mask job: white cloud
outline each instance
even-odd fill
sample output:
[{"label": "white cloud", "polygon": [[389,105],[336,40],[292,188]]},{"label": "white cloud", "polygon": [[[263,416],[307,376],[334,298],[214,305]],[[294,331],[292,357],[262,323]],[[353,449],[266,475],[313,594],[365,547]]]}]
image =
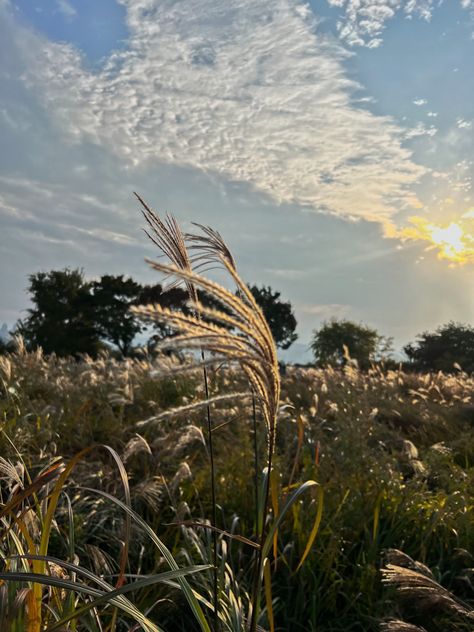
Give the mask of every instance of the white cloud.
[{"label": "white cloud", "polygon": [[424,105],[428,103],[427,99],[419,98],[413,101],[413,104],[419,107]]},{"label": "white cloud", "polygon": [[423,123],[419,123],[413,128],[407,130],[406,135],[406,139],[410,139],[422,136],[427,136],[431,137],[435,135],[438,131],[436,127],[432,125],[428,127]]},{"label": "white cloud", "polygon": [[57,0],[56,5],[57,3],[57,9],[65,18],[69,20],[75,18],[77,15],[77,11],[73,5],[67,0]]},{"label": "white cloud", "polygon": [[[382,42],[381,36],[388,21],[392,19],[399,13],[410,19],[416,17],[429,21],[435,8],[442,3],[438,0],[327,0],[329,5],[343,9],[338,25],[339,36],[350,46],[367,46],[371,48],[378,47]],[[474,8],[474,0],[460,0],[461,8],[470,9]]]},{"label": "white cloud", "polygon": [[104,203],[94,195],[81,193],[70,189],[66,183],[60,184],[41,182],[22,177],[0,176],[0,184],[2,191],[0,198],[0,218],[3,214],[3,230],[13,230],[27,239],[47,241],[57,244],[74,243],[74,247],[88,253],[101,242],[110,247],[113,243],[128,246],[135,244],[137,240],[128,233],[95,225],[98,215],[102,218],[104,225],[107,221],[129,228],[128,223],[123,219],[117,205]]},{"label": "white cloud", "polygon": [[27,211],[21,210],[12,204],[10,202],[4,194],[0,194],[0,216],[2,215],[8,217],[22,220],[31,219],[33,216]]},{"label": "white cloud", "polygon": [[25,68],[24,77],[29,89],[39,95],[46,109],[71,143],[91,142],[109,149],[120,160],[135,166],[166,163],[219,174],[229,180],[246,183],[281,202],[294,203],[345,216],[389,222],[397,209],[413,200],[408,190],[425,170],[412,161],[410,151],[403,146],[406,134],[391,118],[374,115],[356,104],[360,87],[348,78],[343,63],[348,53],[335,42],[319,33],[309,11],[292,0],[234,0],[226,4],[215,0],[189,0],[180,4],[170,0],[121,0],[126,8],[130,35],[128,51],[112,54],[102,71],[94,74],[84,69],[79,52],[69,45],[50,42],[32,33],[18,31],[17,48]]},{"label": "white cloud", "polygon": [[460,118],[461,119],[458,119],[456,123],[458,128],[460,129],[464,129],[468,130],[472,129],[473,125],[473,121],[468,121],[464,119]]}]

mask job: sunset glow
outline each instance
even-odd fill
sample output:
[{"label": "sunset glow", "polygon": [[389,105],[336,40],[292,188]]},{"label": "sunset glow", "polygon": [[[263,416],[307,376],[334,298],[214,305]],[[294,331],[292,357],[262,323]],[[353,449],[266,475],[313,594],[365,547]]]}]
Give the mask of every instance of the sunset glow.
[{"label": "sunset glow", "polygon": [[409,218],[412,226],[405,229],[401,232],[402,239],[421,240],[428,242],[430,245],[429,249],[437,249],[439,259],[445,259],[455,264],[461,265],[474,263],[474,220],[472,212],[468,212],[462,216],[459,220],[451,222],[446,225],[439,225],[417,216]]}]

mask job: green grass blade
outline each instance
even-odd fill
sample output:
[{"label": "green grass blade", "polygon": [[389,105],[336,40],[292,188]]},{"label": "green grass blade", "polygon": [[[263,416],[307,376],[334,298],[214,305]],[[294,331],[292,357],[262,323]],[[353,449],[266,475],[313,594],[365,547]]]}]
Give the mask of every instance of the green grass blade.
[{"label": "green grass blade", "polygon": [[[98,597],[109,594],[101,590],[79,583],[38,573],[10,572],[5,573],[0,573],[0,579],[7,581],[30,582],[35,585],[43,585],[56,587],[65,590],[71,590],[83,595]],[[116,598],[111,598],[108,602],[112,605],[119,608],[128,614],[134,619],[140,621],[147,631],[152,632],[162,632],[150,621],[144,621],[143,615],[133,605]]]},{"label": "green grass blade", "polygon": [[319,486],[318,491],[318,507],[314,523],[311,532],[307,541],[305,549],[298,565],[295,572],[299,571],[307,557],[310,551],[318,532],[322,517],[323,512],[324,500],[324,495],[323,488]]},{"label": "green grass blade", "polygon": [[[114,496],[103,491],[90,488],[82,488],[87,491],[97,494],[106,498],[120,507],[131,516],[134,521],[141,527],[160,551],[172,570],[179,570],[179,567],[172,554],[166,546],[146,522],[136,512]],[[211,632],[210,627],[191,587],[184,577],[180,577],[178,581],[192,611],[202,631],[203,632]]]},{"label": "green grass blade", "polygon": [[315,487],[319,487],[319,483],[313,480],[308,480],[301,485],[289,496],[281,510],[279,515],[272,525],[268,532],[263,548],[263,558],[267,557],[272,546],[274,534],[278,529],[286,514],[291,507],[302,494]]},{"label": "green grass blade", "polygon": [[210,565],[195,566],[197,565],[147,576],[132,583],[110,591],[105,591],[82,584],[82,583],[35,573],[14,572],[0,573],[0,579],[7,581],[23,581],[61,588],[97,598],[47,628],[49,632],[61,628],[64,624],[97,606],[104,603],[110,604],[124,611],[135,619],[139,620],[141,624],[146,626],[146,629],[160,631],[161,629],[146,618],[131,604],[125,603],[117,598],[126,593],[135,591],[141,588],[158,583],[165,583],[182,577],[209,569]]},{"label": "green grass blade", "polygon": [[[59,629],[65,624],[73,619],[83,615],[90,610],[102,604],[110,602],[110,600],[129,592],[158,583],[163,583],[168,584],[173,580],[188,575],[210,569],[212,565],[195,565],[193,566],[185,567],[178,570],[168,571],[158,574],[141,577],[131,584],[126,584],[103,595],[95,599],[58,621],[53,625],[48,627],[47,632],[52,632]],[[160,631],[162,629],[157,626]]]}]

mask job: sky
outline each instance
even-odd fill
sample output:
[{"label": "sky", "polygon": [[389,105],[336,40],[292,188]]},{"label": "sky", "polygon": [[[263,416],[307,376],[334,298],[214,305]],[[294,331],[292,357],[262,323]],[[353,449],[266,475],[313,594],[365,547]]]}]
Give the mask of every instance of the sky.
[{"label": "sky", "polygon": [[143,261],[154,253],[142,230],[143,224],[133,191],[139,192],[157,212],[171,211],[188,229],[192,220],[219,229],[231,248],[243,278],[252,283],[269,285],[292,303],[298,322],[299,339],[288,352],[287,359],[306,360],[312,331],[333,316],[367,323],[393,339],[398,350],[418,334],[451,320],[474,323],[474,0],[257,0],[0,0],[0,322],[12,326],[28,307],[28,275],[43,270],[82,267],[87,277],[123,273],[143,282],[159,282]]}]

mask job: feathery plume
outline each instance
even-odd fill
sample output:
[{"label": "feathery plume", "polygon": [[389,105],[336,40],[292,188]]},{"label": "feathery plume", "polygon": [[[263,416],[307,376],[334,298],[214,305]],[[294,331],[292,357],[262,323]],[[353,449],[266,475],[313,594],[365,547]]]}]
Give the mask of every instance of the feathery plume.
[{"label": "feathery plume", "polygon": [[142,421],[136,423],[137,427],[149,426],[157,423],[161,421],[181,414],[188,413],[201,408],[205,406],[243,398],[249,398],[251,393],[243,392],[235,392],[227,394],[216,396],[207,400],[197,401],[190,404],[164,411],[159,414]]},{"label": "feathery plume", "polygon": [[414,625],[398,620],[393,620],[391,621],[383,622],[380,626],[380,631],[383,632],[426,632],[425,628]]},{"label": "feathery plume", "polygon": [[[142,213],[150,230],[144,229],[144,231],[148,237],[169,260],[177,267],[186,270],[191,270],[191,262],[183,234],[176,219],[168,213],[163,221],[136,192],[134,194],[142,206]],[[198,299],[195,290],[192,284],[185,282],[186,288],[191,299]],[[176,285],[176,280],[167,286],[169,290]]]},{"label": "feathery plume", "polygon": [[[154,236],[152,240],[170,260],[173,265],[167,265],[153,261],[148,261],[154,269],[168,276],[184,282],[196,314],[178,313],[160,306],[139,306],[134,308],[135,312],[146,318],[159,321],[171,327],[178,334],[171,343],[181,348],[200,349],[203,362],[205,350],[231,362],[238,363],[250,382],[254,396],[258,400],[266,427],[268,451],[267,468],[271,473],[280,393],[280,379],[276,347],[271,331],[262,311],[248,287],[239,276],[231,252],[218,232],[208,227],[199,226],[204,235],[188,235],[187,239],[195,253],[192,257],[188,256],[184,239],[177,223],[169,216],[164,224],[138,197],[146,211],[145,217],[152,228]],[[265,518],[261,522],[252,604],[252,612],[249,627],[252,632],[256,632],[258,604],[264,560],[262,552],[266,529]],[[199,274],[196,270],[208,270],[216,264],[221,264],[233,281],[237,289],[236,295]],[[216,527],[216,512],[212,440],[209,405],[211,401],[208,390],[206,374],[204,372],[209,432],[209,450],[211,461],[213,508],[213,526]],[[200,303],[196,287],[202,289],[221,305],[223,309],[210,309]],[[215,629],[218,630],[217,570],[214,574],[214,603]],[[262,514],[266,517],[269,501],[269,475],[266,480]],[[214,530],[214,566],[217,566],[217,538]],[[205,322],[204,317],[213,321]]]},{"label": "feathery plume", "polygon": [[423,573],[403,567],[392,564],[387,564],[382,570],[382,581],[386,584],[393,586],[404,600],[415,603],[418,611],[423,610],[432,611],[434,609],[474,620],[474,611],[455,597],[451,593],[432,578]]},{"label": "feathery plume", "polygon": [[185,238],[190,244],[189,249],[197,252],[191,258],[194,270],[206,271],[212,268],[214,263],[221,264],[224,259],[232,269],[236,269],[235,261],[229,248],[219,232],[210,227],[193,222],[193,225],[199,228],[203,233],[203,235],[187,233]]},{"label": "feathery plume", "polygon": [[[261,310],[255,302],[251,293],[245,284],[225,260],[221,261],[236,282],[243,295],[236,295],[214,282],[194,272],[152,261],[148,261],[153,268],[169,276],[173,275],[204,290],[223,305],[228,313],[203,307],[197,300],[195,306],[198,312],[196,316],[173,311],[160,305],[138,306],[133,308],[135,312],[145,318],[165,323],[177,332],[178,336],[169,343],[190,349],[197,348],[204,349],[238,363],[248,378],[261,406],[264,419],[267,428],[269,453],[273,453],[280,391],[280,381],[275,343]],[[206,322],[201,318],[199,311],[209,317],[233,326],[233,330],[212,322]]]}]

